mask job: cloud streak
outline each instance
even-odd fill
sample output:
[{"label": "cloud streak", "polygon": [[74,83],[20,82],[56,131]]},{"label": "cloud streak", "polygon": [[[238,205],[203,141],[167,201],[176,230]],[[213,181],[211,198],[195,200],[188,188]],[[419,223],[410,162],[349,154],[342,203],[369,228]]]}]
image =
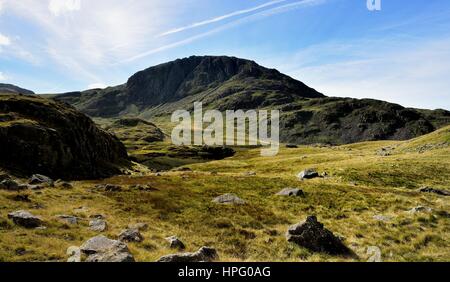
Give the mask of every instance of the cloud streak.
[{"label": "cloud streak", "polygon": [[273,8],[249,15],[245,17],[238,19],[226,24],[203,33],[189,37],[185,39],[161,46],[133,56],[112,65],[118,65],[135,61],[149,56],[157,53],[188,44],[200,39],[237,26],[253,21],[278,14],[283,13],[296,9],[309,6],[322,4],[326,2],[326,0],[303,0],[279,6]]},{"label": "cloud streak", "polygon": [[170,30],[160,34],[159,37],[165,36],[177,33],[188,30],[218,22],[234,17],[241,15],[247,14],[264,8],[285,2],[288,0],[275,0],[248,9],[244,9],[220,16],[206,20],[186,25],[185,26],[173,29]]}]

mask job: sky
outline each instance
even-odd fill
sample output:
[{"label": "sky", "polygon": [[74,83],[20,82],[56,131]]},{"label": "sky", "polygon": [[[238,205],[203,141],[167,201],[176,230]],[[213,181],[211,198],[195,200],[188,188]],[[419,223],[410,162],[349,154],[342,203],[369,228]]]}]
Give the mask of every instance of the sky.
[{"label": "sky", "polygon": [[0,0],[0,83],[11,83],[41,93],[57,93],[123,84],[134,72],[168,61],[193,55],[229,55],[253,60],[266,67],[274,68],[303,82],[328,96],[381,99],[410,107],[433,109],[440,108],[450,110],[450,0],[381,0],[381,11],[368,10],[367,0],[94,0]]}]

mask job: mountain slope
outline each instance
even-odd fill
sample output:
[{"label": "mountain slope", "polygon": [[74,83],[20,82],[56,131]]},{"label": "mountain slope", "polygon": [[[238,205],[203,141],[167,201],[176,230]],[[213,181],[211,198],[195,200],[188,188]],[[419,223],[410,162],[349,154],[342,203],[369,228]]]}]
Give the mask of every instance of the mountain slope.
[{"label": "mountain slope", "polygon": [[47,175],[55,178],[72,179],[86,179],[111,176],[120,172],[120,167],[128,162],[128,157],[124,146],[116,137],[98,128],[91,119],[69,106],[47,99],[36,96],[28,96],[9,94],[1,94],[0,99],[0,167],[22,174],[28,175],[38,173]]},{"label": "mountain slope", "polygon": [[26,89],[21,88],[17,86],[10,84],[6,84],[0,83],[0,93],[11,93],[20,94],[31,95],[35,94],[34,92]]},{"label": "mountain slope", "polygon": [[335,98],[327,97],[302,83],[275,70],[262,67],[252,61],[231,57],[198,57],[194,56],[149,68],[133,75],[125,84],[114,87],[57,95],[55,99],[69,103],[88,115],[95,117],[112,117],[135,116],[147,119],[162,116],[167,120],[172,112],[179,109],[192,110],[194,102],[203,102],[205,108],[222,110],[251,109],[281,109],[281,141],[302,144],[321,143],[342,144],[363,141],[386,139],[406,140],[425,134],[450,123],[450,112],[442,110],[435,111],[408,109],[398,105],[381,101],[367,99],[361,100],[346,98]]}]

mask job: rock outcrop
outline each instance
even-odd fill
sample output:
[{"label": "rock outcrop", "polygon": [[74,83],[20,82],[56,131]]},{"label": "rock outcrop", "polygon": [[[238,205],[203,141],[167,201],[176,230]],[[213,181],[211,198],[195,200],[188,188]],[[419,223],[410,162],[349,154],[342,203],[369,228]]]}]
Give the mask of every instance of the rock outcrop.
[{"label": "rock outcrop", "polygon": [[27,211],[21,210],[13,212],[12,212],[8,214],[8,218],[9,218],[16,224],[23,227],[28,228],[35,228],[39,227],[43,223],[41,219]]},{"label": "rock outcrop", "polygon": [[52,178],[73,179],[89,179],[112,176],[121,172],[121,167],[128,164],[128,156],[124,146],[117,138],[97,127],[92,120],[72,107],[52,100],[34,96],[10,95],[0,95],[0,167],[22,174],[28,175],[37,174],[47,175]]},{"label": "rock outcrop", "polygon": [[246,202],[234,194],[224,194],[213,199],[213,202],[221,204],[240,205],[246,204],[244,203]]},{"label": "rock outcrop", "polygon": [[314,252],[320,252],[332,255],[342,255],[346,256],[353,255],[353,253],[349,248],[344,245],[342,241],[329,230],[325,228],[322,223],[318,222],[316,216],[309,216],[304,222],[291,226],[288,230],[286,235],[287,241],[297,244]]},{"label": "rock outcrop", "polygon": [[84,260],[87,262],[133,262],[135,261],[133,256],[130,252],[126,244],[120,241],[108,239],[106,236],[101,235],[92,238],[85,242],[80,248],[82,253],[88,257]]}]

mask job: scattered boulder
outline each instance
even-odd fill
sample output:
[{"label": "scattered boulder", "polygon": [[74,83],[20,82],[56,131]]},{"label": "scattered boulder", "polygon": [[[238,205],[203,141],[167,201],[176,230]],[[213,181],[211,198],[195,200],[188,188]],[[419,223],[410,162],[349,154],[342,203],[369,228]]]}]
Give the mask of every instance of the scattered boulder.
[{"label": "scattered boulder", "polygon": [[386,222],[390,222],[392,219],[392,217],[379,214],[380,215],[377,215],[373,216],[373,219],[379,221]]},{"label": "scattered boulder", "polygon": [[65,222],[66,223],[73,225],[79,224],[78,223],[78,217],[73,216],[69,215],[57,215],[56,217],[61,220]]},{"label": "scattered boulder", "polygon": [[122,187],[120,185],[106,184],[99,184],[101,185],[96,185],[95,188],[99,190],[103,190],[107,192],[118,192],[122,191]]},{"label": "scattered boulder", "polygon": [[319,177],[319,173],[314,169],[306,169],[298,174],[298,178],[301,180],[307,179],[311,179]]},{"label": "scattered boulder", "polygon": [[0,182],[0,190],[4,190],[15,191],[24,190],[24,187],[20,185],[15,181],[9,178],[6,178]]},{"label": "scattered boulder", "polygon": [[179,262],[183,263],[190,262],[211,262],[219,259],[219,257],[216,250],[212,248],[206,247],[201,247],[197,252],[191,253],[183,253],[167,255],[160,258],[157,262]]},{"label": "scattered boulder", "polygon": [[288,196],[303,197],[305,196],[304,192],[300,189],[296,188],[285,188],[276,194],[276,195],[281,196]]},{"label": "scattered boulder", "polygon": [[86,255],[87,255],[86,262],[133,262],[135,261],[133,256],[130,252],[126,244],[120,241],[116,240],[112,240],[102,235],[91,238],[80,247],[81,252]]},{"label": "scattered boulder", "polygon": [[39,174],[33,174],[29,181],[29,184],[34,185],[39,185],[41,184],[46,185],[50,187],[53,187],[54,185],[54,181],[49,177]]},{"label": "scattered boulder", "polygon": [[336,236],[319,222],[315,216],[309,216],[304,222],[291,226],[288,230],[286,235],[287,241],[297,244],[314,252],[320,252],[332,255],[353,255],[353,252],[348,247],[344,245],[340,238]]},{"label": "scattered boulder", "polygon": [[25,194],[18,194],[14,196],[11,199],[18,202],[25,202],[29,203],[32,201],[29,199],[29,195]]},{"label": "scattered boulder", "polygon": [[94,219],[89,222],[89,229],[93,231],[100,232],[102,232],[106,230],[107,228],[107,223],[105,220],[101,219]]},{"label": "scattered boulder", "polygon": [[450,191],[438,189],[433,188],[429,187],[424,187],[419,189],[419,192],[426,193],[432,193],[443,196],[450,196]]},{"label": "scattered boulder", "polygon": [[175,249],[184,250],[185,248],[185,246],[183,242],[176,236],[170,236],[172,237],[167,237],[166,239],[169,243],[170,248]]},{"label": "scattered boulder", "polygon": [[126,230],[122,230],[122,232],[118,235],[118,239],[121,241],[130,242],[141,242],[143,241],[143,237],[139,231],[138,229],[124,229]]},{"label": "scattered boulder", "polygon": [[72,246],[68,248],[66,253],[69,257],[67,261],[68,262],[74,263],[77,262],[81,262],[81,251],[79,247],[75,246]]},{"label": "scattered boulder", "polygon": [[29,228],[36,228],[42,225],[42,220],[38,217],[31,214],[30,212],[22,210],[18,211],[12,212],[8,214],[8,218],[12,219],[13,222],[17,225],[24,226],[22,227]]},{"label": "scattered boulder", "polygon": [[410,210],[406,212],[410,214],[423,213],[431,213],[433,211],[432,208],[422,206],[418,206],[413,208]]},{"label": "scattered boulder", "polygon": [[227,204],[240,205],[245,204],[245,201],[241,199],[237,196],[234,194],[225,194],[220,196],[219,196],[214,199],[213,198],[213,202],[221,204]]}]

